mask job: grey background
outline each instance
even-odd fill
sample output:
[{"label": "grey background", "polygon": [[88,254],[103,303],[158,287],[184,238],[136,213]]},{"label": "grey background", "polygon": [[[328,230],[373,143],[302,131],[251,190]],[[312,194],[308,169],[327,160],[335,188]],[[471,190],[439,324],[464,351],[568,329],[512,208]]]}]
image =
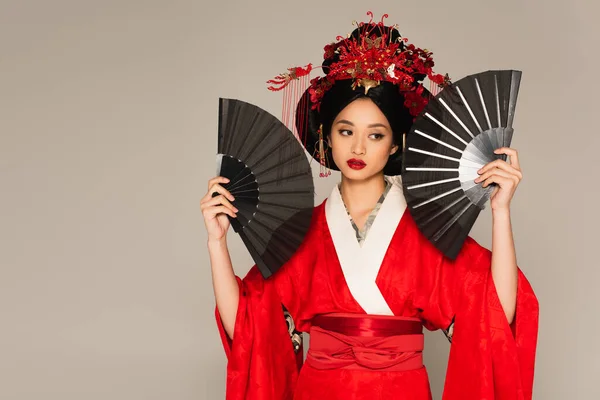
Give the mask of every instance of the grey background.
[{"label": "grey background", "polygon": [[[512,145],[519,150],[525,177],[513,202],[512,213],[519,263],[534,286],[542,307],[534,399],[597,399],[599,363],[598,324],[597,198],[598,103],[597,99],[598,29],[592,23],[600,8],[594,1],[345,1],[134,1],[20,0],[0,4],[0,399],[92,399],[223,399],[226,363],[213,318],[214,305],[204,227],[198,203],[215,171],[217,97],[243,98],[280,116],[281,97],[266,90],[265,81],[292,66],[321,62],[323,45],[352,30],[351,20],[366,20],[369,9],[378,17],[386,11],[411,42],[434,51],[438,72],[448,72],[454,79],[486,69],[515,68],[524,71]],[[441,332],[427,335],[426,357],[435,398],[440,398],[448,347]],[[230,231],[230,246],[236,272],[243,276],[252,263],[240,240]],[[483,245],[491,244],[491,218],[488,209],[480,218],[471,234]],[[340,175],[317,180],[317,202],[324,200]]]}]

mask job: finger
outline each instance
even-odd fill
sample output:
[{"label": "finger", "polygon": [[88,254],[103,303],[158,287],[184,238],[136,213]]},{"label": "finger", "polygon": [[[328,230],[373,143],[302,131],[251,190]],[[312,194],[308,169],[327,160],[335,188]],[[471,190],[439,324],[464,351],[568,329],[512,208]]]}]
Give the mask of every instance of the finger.
[{"label": "finger", "polygon": [[201,209],[203,210],[207,208],[216,206],[221,205],[225,206],[233,211],[237,213],[239,210],[229,202],[229,200],[222,195],[218,195],[205,202],[201,204]]},{"label": "finger", "polygon": [[511,174],[516,175],[520,179],[522,179],[522,172],[509,164],[503,160],[494,160],[483,167],[477,172],[482,175],[491,169],[496,168],[503,170]]},{"label": "finger", "polygon": [[479,183],[484,181],[488,179],[490,177],[494,175],[498,175],[507,178],[511,178],[515,175],[510,174],[510,173],[505,171],[498,168],[494,168],[494,169],[488,171],[480,176],[474,180],[475,183]]},{"label": "finger", "polygon": [[232,218],[236,218],[236,213],[224,206],[214,206],[216,207],[211,207],[207,208],[203,211],[203,215],[208,219],[213,218],[217,215],[220,214],[226,214],[232,217]]},{"label": "finger", "polygon": [[209,178],[208,185],[208,189],[207,194],[201,199],[201,203],[211,198],[212,194],[215,190],[212,190],[216,185],[220,186],[220,184],[225,184],[229,182],[229,179],[221,176],[217,176],[210,179]]},{"label": "finger", "polygon": [[236,212],[240,211],[233,205],[222,195],[219,195],[201,204],[201,210],[211,207],[222,205],[229,208],[230,209],[235,212]]},{"label": "finger", "polygon": [[212,196],[215,192],[225,196],[231,201],[235,201],[235,198],[229,191],[219,184],[215,184],[211,187],[210,187],[207,193],[203,198],[201,202],[202,203],[207,201],[214,197]]},{"label": "finger", "polygon": [[208,182],[208,189],[209,189],[216,184],[223,183],[229,183],[230,180],[228,178],[221,176],[211,178]]},{"label": "finger", "polygon": [[498,184],[501,188],[506,189],[512,189],[516,184],[514,180],[513,179],[494,174],[487,179],[483,182],[482,187],[487,187],[493,183],[494,183]]},{"label": "finger", "polygon": [[521,170],[520,165],[519,159],[518,158],[518,154],[517,150],[512,148],[507,147],[504,147],[497,149],[493,152],[496,154],[504,154],[510,157],[510,165],[511,165],[516,169],[520,171]]}]

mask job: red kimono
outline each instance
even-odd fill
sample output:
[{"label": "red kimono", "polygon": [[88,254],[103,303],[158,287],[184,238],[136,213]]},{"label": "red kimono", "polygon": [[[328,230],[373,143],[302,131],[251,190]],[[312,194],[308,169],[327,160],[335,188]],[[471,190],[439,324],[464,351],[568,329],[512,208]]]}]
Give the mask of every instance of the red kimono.
[{"label": "red kimono", "polygon": [[362,246],[357,241],[336,186],[329,198],[315,208],[310,230],[297,252],[275,275],[265,281],[255,265],[243,280],[239,279],[240,295],[233,342],[226,335],[217,310],[217,323],[228,360],[226,399],[298,400],[309,399],[379,399],[424,400],[432,398],[426,368],[417,364],[410,368],[352,368],[341,365],[326,369],[315,368],[316,363],[301,362],[295,354],[282,310],[283,304],[292,316],[298,331],[323,333],[313,325],[321,316],[339,313],[367,316],[408,317],[407,321],[416,321],[429,330],[445,329],[455,322],[443,396],[444,400],[531,399],[538,324],[538,302],[528,281],[519,270],[516,314],[513,323],[509,325],[496,293],[490,270],[491,254],[469,237],[455,261],[448,260],[421,234],[407,210],[401,187],[395,184],[385,199]]}]

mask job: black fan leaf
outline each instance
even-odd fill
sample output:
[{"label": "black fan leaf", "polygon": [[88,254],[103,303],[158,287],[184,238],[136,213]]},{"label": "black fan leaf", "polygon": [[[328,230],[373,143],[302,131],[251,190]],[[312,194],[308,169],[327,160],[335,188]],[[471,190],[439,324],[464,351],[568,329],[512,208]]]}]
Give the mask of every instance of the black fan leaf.
[{"label": "black fan leaf", "polygon": [[467,236],[493,190],[493,186],[483,187],[473,181],[478,177],[477,171],[486,164],[497,159],[506,160],[506,156],[494,154],[495,149],[510,146],[513,134],[512,127],[521,76],[521,71],[503,70],[499,71],[488,71],[466,77],[447,87],[431,100],[416,120],[406,138],[406,145],[403,157],[403,188],[409,210],[423,234],[448,257],[454,259],[458,254]]},{"label": "black fan leaf", "polygon": [[296,251],[304,239],[310,224],[314,206],[314,187],[310,165],[302,145],[289,129],[273,115],[254,105],[238,100],[220,98],[219,103],[219,112],[217,174],[231,180],[223,187],[231,192],[235,199],[232,204],[239,210],[236,218],[229,217],[234,231],[238,233],[265,279],[276,272]]}]

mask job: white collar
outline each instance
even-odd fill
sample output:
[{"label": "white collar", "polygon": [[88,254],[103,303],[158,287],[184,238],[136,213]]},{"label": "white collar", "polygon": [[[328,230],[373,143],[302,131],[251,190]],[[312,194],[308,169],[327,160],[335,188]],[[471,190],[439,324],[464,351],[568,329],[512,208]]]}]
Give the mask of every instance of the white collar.
[{"label": "white collar", "polygon": [[347,284],[353,296],[367,314],[393,315],[375,282],[380,268],[388,247],[406,208],[406,201],[403,194],[400,177],[385,177],[386,180],[390,181],[393,185],[382,204],[362,247],[359,244],[344,205],[337,184],[325,204],[325,215],[339,261]]}]

